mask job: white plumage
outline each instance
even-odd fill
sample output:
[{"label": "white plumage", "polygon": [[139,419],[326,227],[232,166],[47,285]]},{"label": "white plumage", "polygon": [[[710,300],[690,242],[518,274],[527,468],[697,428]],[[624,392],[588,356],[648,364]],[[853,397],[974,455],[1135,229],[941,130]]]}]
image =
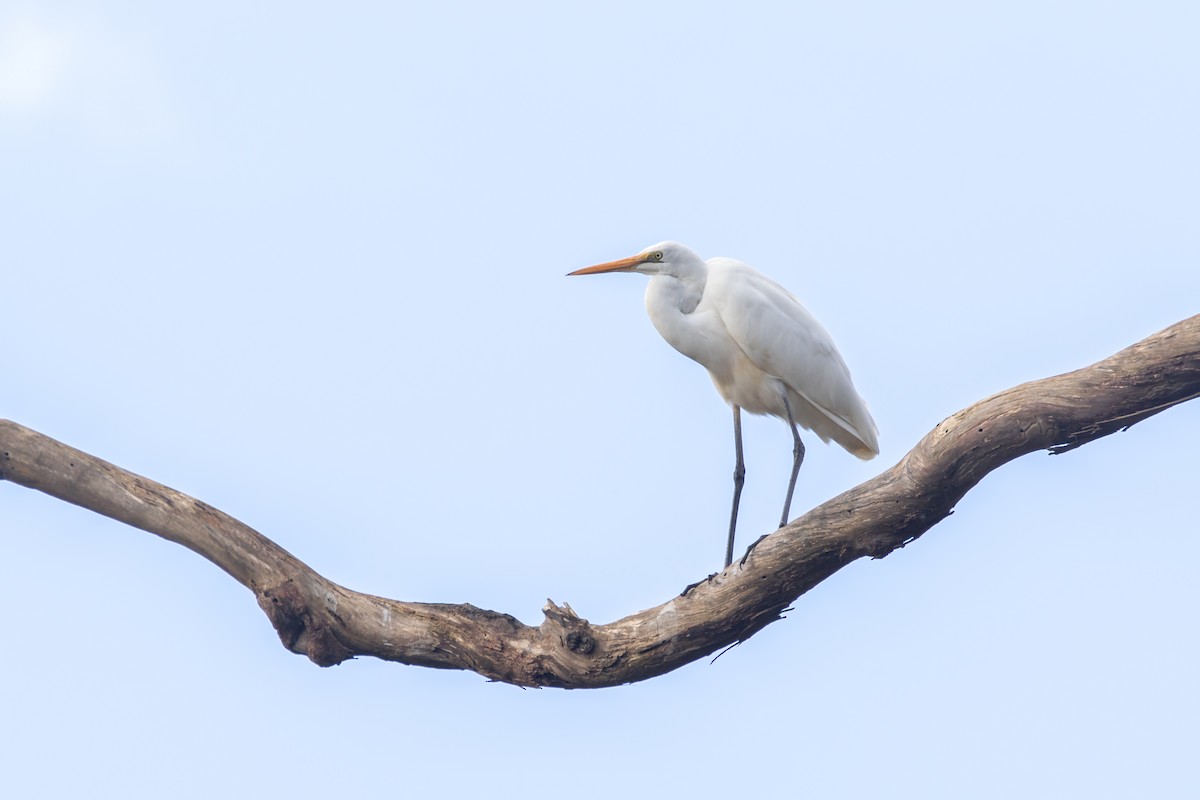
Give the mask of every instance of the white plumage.
[{"label": "white plumage", "polygon": [[704,260],[684,245],[668,241],[648,247],[635,256],[578,270],[570,275],[625,271],[651,275],[645,298],[647,311],[656,329],[672,347],[705,367],[722,397],[733,406],[737,461],[726,565],[730,564],[744,466],[742,456],[739,409],[778,417],[790,423],[795,445],[793,468],[781,524],[786,524],[795,482],[804,450],[793,422],[813,431],[825,442],[832,440],[859,458],[870,459],[879,453],[877,427],[853,384],[847,367],[826,330],[786,289],[746,264],[726,257]]}]

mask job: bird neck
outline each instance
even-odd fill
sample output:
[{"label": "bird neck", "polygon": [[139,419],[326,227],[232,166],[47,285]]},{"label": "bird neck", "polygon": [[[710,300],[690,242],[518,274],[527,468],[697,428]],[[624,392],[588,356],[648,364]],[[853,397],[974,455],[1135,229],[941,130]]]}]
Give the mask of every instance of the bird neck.
[{"label": "bird neck", "polygon": [[645,302],[649,317],[661,336],[677,350],[698,361],[698,354],[693,351],[697,342],[696,331],[699,321],[692,316],[702,299],[706,282],[706,272],[695,272],[680,276],[660,274],[651,277],[646,291]]},{"label": "bird neck", "polygon": [[706,281],[706,273],[678,275],[654,274],[648,284],[645,299],[647,310],[653,318],[656,312],[663,314],[691,314],[696,308],[702,298]]}]

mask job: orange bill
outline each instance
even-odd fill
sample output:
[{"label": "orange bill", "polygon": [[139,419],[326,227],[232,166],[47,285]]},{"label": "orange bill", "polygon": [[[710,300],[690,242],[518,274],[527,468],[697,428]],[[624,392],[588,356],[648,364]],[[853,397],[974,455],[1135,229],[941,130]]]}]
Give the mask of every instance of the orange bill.
[{"label": "orange bill", "polygon": [[645,262],[648,257],[644,254],[639,254],[631,257],[587,267],[568,273],[569,276],[583,275],[635,270],[637,266]]}]

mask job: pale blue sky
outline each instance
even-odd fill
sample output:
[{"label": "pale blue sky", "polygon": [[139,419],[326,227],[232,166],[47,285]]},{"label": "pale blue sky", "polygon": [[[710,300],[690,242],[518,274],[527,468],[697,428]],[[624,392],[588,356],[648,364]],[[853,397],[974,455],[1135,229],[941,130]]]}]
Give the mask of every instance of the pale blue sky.
[{"label": "pale blue sky", "polygon": [[[564,273],[668,238],[750,262],[796,292],[834,335],[879,423],[883,455],[867,464],[810,439],[794,510],[802,511],[889,467],[945,415],[1007,386],[1086,365],[1197,311],[1200,294],[1200,13],[1194,3],[844,3],[388,4],[7,2],[0,11],[1,415],[198,497],[258,528],[327,576],[356,589],[416,601],[471,602],[536,624],[547,596],[600,623],[661,602],[720,565],[732,467],[729,415],[703,372],[660,341],[642,310],[642,277],[566,279]],[[332,792],[615,796],[1002,797],[1184,797],[1197,793],[1196,497],[1200,404],[1192,403],[1063,457],[1029,456],[988,477],[941,526],[886,560],[854,564],[801,599],[789,616],[725,655],[636,686],[593,692],[525,691],[476,677],[360,660],[324,671],[284,651],[249,593],[191,552],[22,488],[0,485],[0,579],[9,600],[0,679],[0,776],[13,797],[326,796]],[[747,420],[743,539],[771,529],[786,481],[791,441],[777,420]]]}]

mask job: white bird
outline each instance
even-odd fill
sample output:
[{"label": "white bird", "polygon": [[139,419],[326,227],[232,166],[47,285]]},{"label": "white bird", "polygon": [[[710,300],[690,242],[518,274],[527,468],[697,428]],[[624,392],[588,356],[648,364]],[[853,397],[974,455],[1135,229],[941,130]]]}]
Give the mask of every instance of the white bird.
[{"label": "white bird", "polygon": [[793,464],[779,527],[786,525],[804,448],[795,424],[814,432],[825,442],[832,440],[860,459],[870,459],[879,453],[877,428],[864,402],[853,385],[848,368],[825,329],[786,289],[748,265],[726,257],[704,260],[683,244],[667,241],[651,246],[630,257],[577,270],[571,276],[613,272],[637,272],[651,276],[644,301],[656,330],[675,349],[705,367],[720,394],[732,406],[736,456],[733,497],[725,564],[731,564],[740,497],[745,475],[740,411],[776,416],[786,421],[794,439]]}]

